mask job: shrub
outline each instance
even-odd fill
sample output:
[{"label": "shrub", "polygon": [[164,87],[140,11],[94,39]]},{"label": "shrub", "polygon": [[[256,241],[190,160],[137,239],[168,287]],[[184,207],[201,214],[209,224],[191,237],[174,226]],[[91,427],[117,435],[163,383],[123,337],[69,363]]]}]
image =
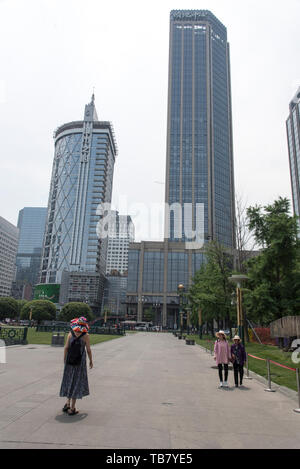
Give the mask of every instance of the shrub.
[{"label": "shrub", "polygon": [[0,300],[0,319],[10,318],[14,318],[18,316],[18,305],[17,301],[13,298],[9,297],[1,297]]},{"label": "shrub", "polygon": [[68,322],[75,318],[81,317],[82,316],[86,317],[89,322],[93,319],[94,319],[94,315],[90,307],[86,303],[76,302],[70,302],[65,304],[61,310],[59,317],[59,320]]},{"label": "shrub", "polygon": [[56,320],[56,308],[54,303],[50,301],[46,300],[33,300],[28,302],[22,307],[21,314],[21,318],[26,320],[30,319],[30,312],[32,309],[32,319],[38,322],[38,323],[43,320]]}]

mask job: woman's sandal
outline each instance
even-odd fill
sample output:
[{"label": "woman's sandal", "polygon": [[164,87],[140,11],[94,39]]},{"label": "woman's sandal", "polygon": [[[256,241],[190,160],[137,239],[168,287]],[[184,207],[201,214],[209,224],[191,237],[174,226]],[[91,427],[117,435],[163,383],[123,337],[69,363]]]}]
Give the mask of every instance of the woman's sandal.
[{"label": "woman's sandal", "polygon": [[75,415],[79,413],[80,412],[75,409],[77,408],[71,409],[71,407],[68,411],[68,415]]},{"label": "woman's sandal", "polygon": [[65,404],[62,410],[64,412],[69,412],[67,411],[71,408],[70,407],[68,404]]}]

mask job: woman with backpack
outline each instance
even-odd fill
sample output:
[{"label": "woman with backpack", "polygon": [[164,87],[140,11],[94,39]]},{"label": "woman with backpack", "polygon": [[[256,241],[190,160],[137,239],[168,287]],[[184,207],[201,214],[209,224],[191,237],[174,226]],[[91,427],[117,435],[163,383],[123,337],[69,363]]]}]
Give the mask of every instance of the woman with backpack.
[{"label": "woman with backpack", "polygon": [[62,410],[70,415],[74,415],[78,413],[75,406],[76,400],[88,395],[89,395],[89,389],[87,373],[86,358],[86,351],[89,358],[89,362],[90,370],[93,366],[92,355],[90,345],[90,341],[88,331],[89,327],[86,318],[80,317],[81,318],[76,318],[71,321],[71,331],[68,335],[64,350],[64,361],[65,365],[60,392],[60,397],[67,397],[67,401]]}]

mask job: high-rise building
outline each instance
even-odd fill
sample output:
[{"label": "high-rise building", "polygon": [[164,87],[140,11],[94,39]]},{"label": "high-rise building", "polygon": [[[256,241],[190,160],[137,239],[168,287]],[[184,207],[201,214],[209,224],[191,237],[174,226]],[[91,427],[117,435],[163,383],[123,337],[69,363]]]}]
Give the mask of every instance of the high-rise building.
[{"label": "high-rise building", "polygon": [[106,274],[109,275],[113,271],[117,271],[122,274],[127,274],[128,268],[128,253],[129,243],[134,242],[134,226],[131,217],[127,215],[119,215],[119,211],[111,211],[108,232],[108,244],[107,257]]},{"label": "high-rise building", "polygon": [[16,270],[16,257],[18,246],[19,229],[9,222],[2,217],[0,217],[0,297],[4,297],[11,296],[12,284],[15,278]]},{"label": "high-rise building", "polygon": [[[182,225],[179,218],[177,225],[173,210],[166,218],[166,226],[169,230],[164,237],[174,241],[188,241],[190,230],[204,232],[198,233],[199,239],[210,240],[217,240],[225,246],[233,247],[235,243],[234,230],[234,188],[232,132],[230,74],[229,45],[227,41],[227,29],[209,10],[172,10],[170,16],[169,86],[168,103],[167,149],[166,174],[166,192],[165,199],[167,204],[181,204]],[[196,218],[201,215],[197,210],[197,204],[203,204],[204,212],[204,224]]]},{"label": "high-rise building", "polygon": [[100,237],[98,227],[103,213],[98,209],[101,204],[111,202],[114,165],[117,150],[112,123],[98,120],[93,94],[90,104],[85,106],[84,120],[63,124],[54,132],[55,150],[48,206],[48,215],[45,234],[41,272],[41,283],[48,283],[61,284],[61,291],[64,302],[74,300],[88,302],[93,309],[97,310],[101,305],[106,268],[107,240]]},{"label": "high-rise building", "polygon": [[161,320],[163,325],[173,326],[178,323],[179,300],[178,291],[179,283],[188,291],[195,273],[205,261],[202,245],[214,239],[230,250],[235,248],[234,209],[234,183],[229,48],[226,27],[208,10],[173,10],[170,14],[169,80],[168,103],[166,180],[165,200],[166,204],[164,242],[151,242],[131,243],[129,251],[129,263],[127,296],[128,312],[137,315],[137,319],[141,320],[145,309],[151,308]]},{"label": "high-rise building", "polygon": [[127,280],[127,275],[119,274],[116,270],[106,277],[106,284],[104,290],[102,309],[102,314],[106,311],[109,312],[110,319],[114,321],[124,317],[126,313],[126,302]]},{"label": "high-rise building", "polygon": [[108,246],[107,255],[106,280],[102,305],[102,311],[109,311],[110,317],[119,318],[124,316],[126,312],[126,296],[127,286],[128,264],[128,254],[129,244],[134,241],[135,229],[131,217],[127,215],[120,215],[118,211],[112,210],[109,215],[108,230]]},{"label": "high-rise building", "polygon": [[[299,217],[300,213],[300,87],[299,87],[294,97],[290,103],[289,107],[290,113],[288,118],[286,122],[287,134],[289,157],[290,168],[290,172],[292,191],[294,214]],[[300,224],[298,219],[299,232],[300,230]]]},{"label": "high-rise building", "polygon": [[[38,283],[41,263],[41,259],[47,212],[47,208],[41,207],[26,207],[19,211],[18,221],[19,235],[19,239],[16,263],[17,267],[16,276],[16,286],[21,293],[22,293],[26,284],[33,286]],[[22,299],[23,294],[19,295]]]}]

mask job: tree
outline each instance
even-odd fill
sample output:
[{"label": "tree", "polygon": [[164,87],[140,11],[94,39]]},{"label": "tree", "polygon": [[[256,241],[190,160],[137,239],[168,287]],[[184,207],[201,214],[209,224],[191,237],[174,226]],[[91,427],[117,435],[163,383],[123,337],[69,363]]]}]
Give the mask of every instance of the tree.
[{"label": "tree", "polygon": [[239,273],[246,273],[247,268],[246,265],[246,261],[251,257],[251,253],[254,249],[256,244],[253,240],[253,236],[248,226],[247,211],[246,205],[243,201],[241,196],[236,196],[235,222],[236,242],[236,268]]},{"label": "tree", "polygon": [[144,310],[143,314],[144,320],[148,322],[152,322],[154,320],[155,314],[152,308],[150,307],[145,310]]},{"label": "tree", "polygon": [[0,319],[10,318],[11,319],[16,318],[18,315],[18,305],[17,301],[13,298],[9,297],[1,297],[0,300]]},{"label": "tree", "polygon": [[232,257],[223,246],[213,240],[206,246],[205,251],[206,262],[196,274],[193,280],[193,284],[189,291],[188,297],[194,311],[201,308],[203,321],[208,321],[213,335],[213,320],[217,320],[220,326],[221,321],[226,320],[228,326],[231,330],[232,300],[233,286],[228,279],[231,274],[233,261]]},{"label": "tree", "polygon": [[249,229],[253,232],[255,239],[262,249],[260,255],[247,261],[249,282],[244,292],[245,302],[249,315],[253,320],[266,325],[271,321],[287,315],[299,315],[300,301],[300,263],[299,242],[297,238],[297,217],[290,215],[290,203],[288,199],[281,197],[272,204],[264,207],[258,206],[248,208],[247,213],[249,224]]},{"label": "tree", "polygon": [[18,308],[18,315],[20,318],[21,311],[24,305],[27,304],[28,300],[20,299],[22,300],[17,300]]},{"label": "tree", "polygon": [[80,302],[69,302],[64,305],[59,315],[59,320],[68,322],[75,318],[82,317],[80,316],[86,317],[87,320],[90,321],[94,319],[94,315],[91,309],[88,304]]},{"label": "tree", "polygon": [[30,313],[32,310],[32,320],[39,322],[43,320],[56,320],[56,308],[54,303],[50,301],[46,300],[33,300],[28,302],[22,307],[21,314],[21,319],[30,320]]}]

